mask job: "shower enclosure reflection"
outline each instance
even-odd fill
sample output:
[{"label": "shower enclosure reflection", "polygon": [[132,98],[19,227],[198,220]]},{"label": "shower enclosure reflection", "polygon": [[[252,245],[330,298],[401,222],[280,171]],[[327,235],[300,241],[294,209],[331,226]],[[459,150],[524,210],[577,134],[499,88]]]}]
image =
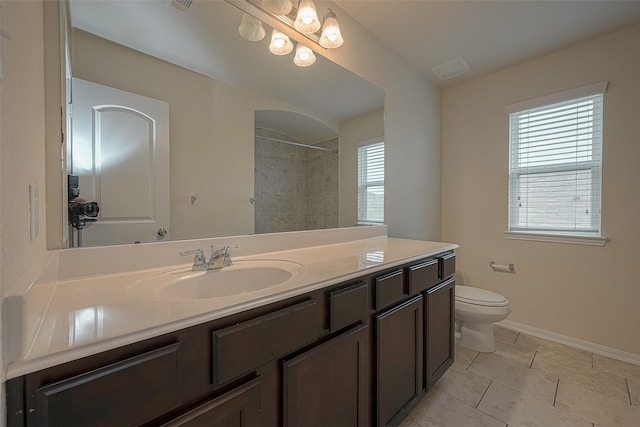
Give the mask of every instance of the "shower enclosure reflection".
[{"label": "shower enclosure reflection", "polygon": [[283,131],[265,128],[255,128],[255,182],[254,186],[255,196],[254,216],[256,233],[265,233],[333,228],[338,227],[338,137],[332,137],[312,145],[305,144]]}]

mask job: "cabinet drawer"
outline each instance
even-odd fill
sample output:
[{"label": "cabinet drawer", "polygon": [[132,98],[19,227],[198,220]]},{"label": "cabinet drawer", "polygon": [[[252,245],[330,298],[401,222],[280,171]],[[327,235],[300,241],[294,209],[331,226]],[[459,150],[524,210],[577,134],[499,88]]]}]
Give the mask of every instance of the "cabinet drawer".
[{"label": "cabinet drawer", "polygon": [[388,306],[400,300],[405,296],[404,291],[404,278],[402,270],[398,269],[382,276],[375,278],[375,295],[374,308],[377,310]]},{"label": "cabinet drawer", "polygon": [[86,373],[36,389],[36,415],[35,425],[47,426],[66,425],[136,425],[146,422],[179,405],[178,358],[179,342]]},{"label": "cabinet drawer", "polygon": [[456,255],[453,253],[446,255],[439,258],[439,262],[440,276],[441,279],[447,278],[451,276],[455,273],[455,259]]},{"label": "cabinet drawer", "polygon": [[334,290],[329,292],[329,328],[330,332],[334,332],[361,320],[365,320],[368,312],[367,294],[368,288],[367,283],[362,282],[357,283],[340,289]]},{"label": "cabinet drawer", "polygon": [[258,377],[216,398],[202,404],[182,415],[161,427],[230,426],[236,426],[240,427],[251,426],[256,426],[260,424],[260,385],[261,377]]},{"label": "cabinet drawer", "polygon": [[439,280],[439,264],[438,259],[432,259],[409,267],[407,268],[408,278],[408,285],[409,295],[414,295],[437,284]]},{"label": "cabinet drawer", "polygon": [[219,385],[257,368],[267,362],[273,360],[316,340],[316,303],[312,300],[308,300],[274,312],[212,333],[213,339],[213,352],[212,381],[213,385]]}]

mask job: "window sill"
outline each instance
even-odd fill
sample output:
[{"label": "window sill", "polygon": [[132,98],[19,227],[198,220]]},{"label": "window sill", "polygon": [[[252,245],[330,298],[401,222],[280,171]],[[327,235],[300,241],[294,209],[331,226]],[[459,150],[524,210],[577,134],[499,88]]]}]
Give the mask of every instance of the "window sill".
[{"label": "window sill", "polygon": [[513,232],[505,231],[503,236],[507,239],[518,240],[523,240],[554,243],[559,243],[579,245],[601,246],[605,246],[608,241],[607,237],[581,236],[558,235],[552,234],[524,233],[525,232]]}]

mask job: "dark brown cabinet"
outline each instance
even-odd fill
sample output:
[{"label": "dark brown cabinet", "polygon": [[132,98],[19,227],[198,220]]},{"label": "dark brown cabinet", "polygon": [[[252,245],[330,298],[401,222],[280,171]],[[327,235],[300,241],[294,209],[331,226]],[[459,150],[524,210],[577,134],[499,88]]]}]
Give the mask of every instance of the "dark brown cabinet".
[{"label": "dark brown cabinet", "polygon": [[[160,414],[179,406],[179,387],[177,365],[179,342],[171,345],[135,356],[116,363],[40,387],[35,392],[36,405],[39,409],[28,415],[28,423],[41,426],[86,425],[98,426],[127,425],[140,424],[151,420]],[[153,400],[146,397],[153,396]]]},{"label": "dark brown cabinet", "polygon": [[283,356],[316,340],[316,304],[311,298],[302,302],[250,320],[216,331],[212,333],[213,352],[212,363],[212,385],[219,385],[248,372],[270,361]]},{"label": "dark brown cabinet", "polygon": [[455,300],[455,280],[451,278],[427,290],[424,295],[425,366],[425,389],[429,390],[454,362]]},{"label": "dark brown cabinet", "polygon": [[348,330],[340,335],[294,358],[283,363],[283,426],[288,427],[302,426],[307,427],[364,427],[369,425],[369,369],[368,356],[369,326],[365,324]]},{"label": "dark brown cabinet", "polygon": [[5,384],[7,403],[7,426],[81,425],[260,426],[344,426],[355,427],[398,425],[453,362],[455,254],[449,252],[383,271],[373,272],[351,280],[89,356],[8,380]]},{"label": "dark brown cabinet", "polygon": [[423,394],[423,378],[422,374],[423,360],[423,297],[419,295],[375,316],[376,334],[376,405],[377,425],[382,426],[398,424],[398,420],[402,419],[413,405]]},{"label": "dark brown cabinet", "polygon": [[178,427],[223,426],[228,427],[232,426],[243,427],[261,426],[260,417],[260,376],[226,393],[219,397],[200,405],[184,414],[163,425],[163,427]]}]

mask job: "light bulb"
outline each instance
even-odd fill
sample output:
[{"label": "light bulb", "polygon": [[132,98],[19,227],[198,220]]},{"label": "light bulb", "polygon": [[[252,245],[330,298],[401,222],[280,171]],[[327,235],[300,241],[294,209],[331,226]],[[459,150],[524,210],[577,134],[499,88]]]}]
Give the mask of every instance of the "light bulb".
[{"label": "light bulb", "polygon": [[262,25],[262,22],[254,17],[243,12],[242,20],[240,25],[238,29],[239,34],[245,39],[249,41],[259,41],[264,38],[266,33]]},{"label": "light bulb", "polygon": [[263,0],[262,4],[266,10],[273,14],[278,15],[287,15],[293,8],[293,4],[291,0]]},{"label": "light bulb", "polygon": [[298,43],[294,59],[294,63],[299,66],[304,67],[312,65],[316,60],[315,55],[311,49],[299,43]]},{"label": "light bulb", "polygon": [[340,46],[344,43],[341,33],[338,21],[336,15],[330,9],[326,14],[326,19],[325,17],[322,33],[319,41],[320,45],[326,48],[336,48]]},{"label": "light bulb", "polygon": [[319,30],[321,26],[320,22],[318,18],[315,5],[312,0],[301,0],[299,6],[294,24],[295,29],[304,33],[313,33]]},{"label": "light bulb", "polygon": [[293,44],[288,36],[273,28],[269,50],[276,55],[285,55],[289,53],[293,50]]}]

